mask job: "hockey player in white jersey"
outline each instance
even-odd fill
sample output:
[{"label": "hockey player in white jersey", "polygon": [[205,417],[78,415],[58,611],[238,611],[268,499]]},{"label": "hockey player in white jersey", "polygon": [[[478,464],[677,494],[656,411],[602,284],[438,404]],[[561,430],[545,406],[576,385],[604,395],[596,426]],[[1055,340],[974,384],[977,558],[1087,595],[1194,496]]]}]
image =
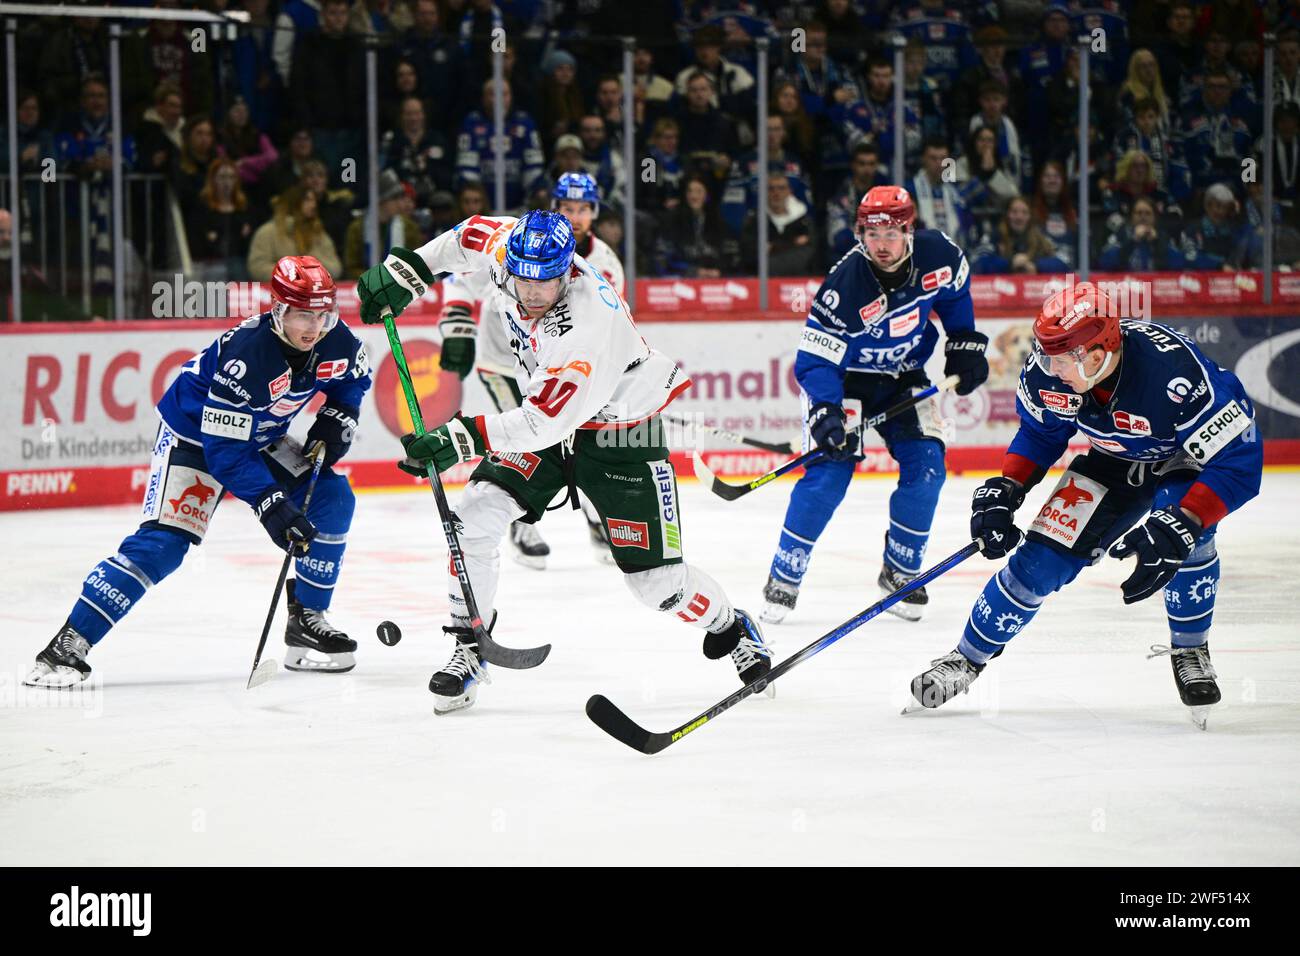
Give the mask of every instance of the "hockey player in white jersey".
[{"label": "hockey player in white jersey", "polygon": [[[473,369],[498,413],[520,406],[522,394],[515,375],[520,368],[504,324],[493,321],[473,322],[472,309],[489,297],[493,287],[490,272],[450,275],[444,281],[444,308],[439,330],[443,341],[440,367],[464,379]],[[593,220],[599,215],[600,195],[596,180],[585,171],[561,174],[552,192],[552,207],[569,221],[575,237],[575,250],[623,297],[625,286],[623,267],[614,250],[592,233]],[[528,567],[543,570],[550,552],[535,523],[522,518],[511,524],[510,538],[516,562]],[[609,546],[598,511],[582,491],[576,495],[587,522],[591,542],[599,560],[612,563]]]},{"label": "hockey player in white jersey", "polygon": [[[460,414],[423,436],[403,438],[409,458],[443,470],[482,455],[456,508],[466,569],[484,620],[492,620],[499,570],[499,545],[511,522],[525,515],[536,520],[559,493],[585,491],[602,517],[612,554],[630,590],[644,604],[706,631],[702,650],[710,660],[729,656],[745,684],[768,674],[771,655],[754,620],[732,604],[718,582],[684,561],[677,487],[658,413],[686,389],[690,380],[672,360],[649,347],[636,328],[627,305],[604,276],[574,251],[575,241],[569,221],[556,212],[534,211],[517,220],[474,217],[415,251],[395,247],[383,263],[366,271],[357,283],[363,322],[380,323],[386,309],[397,315],[441,273],[490,272],[493,284],[483,320],[504,324],[521,369],[523,400],[519,407],[471,418]],[[451,622],[444,630],[457,641],[452,658],[430,681],[439,714],[470,706],[488,673],[472,633],[458,579],[448,578]]]}]

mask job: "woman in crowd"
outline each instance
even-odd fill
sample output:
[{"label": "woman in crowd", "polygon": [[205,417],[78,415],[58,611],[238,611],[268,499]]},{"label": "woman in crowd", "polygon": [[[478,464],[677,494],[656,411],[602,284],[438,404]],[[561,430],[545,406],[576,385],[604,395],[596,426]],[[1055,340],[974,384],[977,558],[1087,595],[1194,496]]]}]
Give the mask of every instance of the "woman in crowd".
[{"label": "woman in crowd", "polygon": [[1069,265],[1074,262],[1078,238],[1077,214],[1067,185],[1064,166],[1058,161],[1048,160],[1043,166],[1038,175],[1031,207],[1034,222],[1055,245],[1059,257]]},{"label": "woman in crowd", "polygon": [[309,255],[315,257],[333,276],[342,274],[342,264],[335,245],[326,231],[318,215],[318,205],[315,193],[300,185],[288,190],[273,203],[274,211],[272,219],[259,227],[253,235],[248,258],[248,271],[254,281],[269,282],[276,264],[281,258],[291,255]]},{"label": "woman in crowd", "polygon": [[1026,274],[1067,272],[1068,268],[1059,256],[1053,243],[1033,221],[1029,202],[1018,195],[1009,201],[1001,220],[996,228],[993,243],[985,243],[977,250],[973,265],[976,272],[981,274],[1012,273]]},{"label": "woman in crowd", "polygon": [[252,219],[247,198],[242,187],[237,162],[227,157],[220,157],[211,164],[194,212],[186,221],[187,235],[191,257],[200,278],[206,281],[244,281],[247,277],[247,258],[253,231]]}]

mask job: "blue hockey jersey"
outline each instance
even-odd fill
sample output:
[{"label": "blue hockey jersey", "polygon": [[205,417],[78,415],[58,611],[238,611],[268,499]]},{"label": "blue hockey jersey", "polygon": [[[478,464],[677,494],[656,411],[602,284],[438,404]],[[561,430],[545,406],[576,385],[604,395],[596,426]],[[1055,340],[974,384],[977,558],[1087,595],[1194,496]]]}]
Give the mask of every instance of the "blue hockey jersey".
[{"label": "blue hockey jersey", "polygon": [[1021,375],[1016,399],[1021,425],[1008,450],[1047,470],[1062,456],[1072,435],[1079,432],[1099,451],[1132,462],[1160,463],[1181,455],[1189,466],[1201,470],[1198,481],[1223,503],[1207,510],[1221,514],[1235,510],[1259,493],[1264,452],[1254,426],[1254,408],[1237,376],[1211,362],[1188,338],[1161,324],[1122,320],[1121,327],[1123,346],[1118,378],[1109,401],[1103,407],[1091,392],[1081,396],[1039,367],[1030,356]]},{"label": "blue hockey jersey", "polygon": [[250,317],[228,331],[188,362],[157,404],[163,421],[184,440],[202,445],[209,471],[231,494],[251,504],[276,482],[260,451],[285,435],[297,413],[320,391],[329,404],[357,410],[372,381],[365,346],[341,321],[317,344],[305,365],[297,374],[290,368],[280,341],[272,329],[270,312]]},{"label": "blue hockey jersey", "polygon": [[938,331],[930,320],[934,311],[948,334],[974,329],[974,312],[970,293],[969,266],[961,249],[939,230],[916,230],[908,280],[899,289],[886,294],[872,271],[861,245],[857,243],[833,266],[814,298],[799,346],[795,366],[796,378],[813,403],[842,403],[844,375],[849,372],[867,372],[897,375],[923,367],[938,341]]}]

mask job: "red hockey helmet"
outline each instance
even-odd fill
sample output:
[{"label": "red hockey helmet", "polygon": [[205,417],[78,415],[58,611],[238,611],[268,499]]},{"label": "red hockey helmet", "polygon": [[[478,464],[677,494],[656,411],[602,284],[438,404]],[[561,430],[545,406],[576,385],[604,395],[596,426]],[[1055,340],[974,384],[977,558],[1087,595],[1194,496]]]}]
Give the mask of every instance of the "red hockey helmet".
[{"label": "red hockey helmet", "polygon": [[[915,205],[906,189],[894,186],[878,186],[870,189],[859,203],[856,220],[856,233],[864,255],[880,269],[891,272],[897,270],[912,255],[915,214]],[[868,231],[872,235],[868,242]]]},{"label": "red hockey helmet", "polygon": [[[1040,366],[1051,375],[1054,367],[1060,368],[1070,361],[1077,363],[1079,373],[1085,380],[1096,378],[1083,373],[1083,363],[1091,349],[1100,348],[1109,353],[1117,353],[1121,344],[1121,333],[1117,311],[1113,302],[1105,292],[1090,282],[1078,282],[1059,291],[1047,299],[1034,322],[1035,356]],[[1099,373],[1107,368],[1108,362],[1102,365]]]},{"label": "red hockey helmet", "polygon": [[877,186],[871,188],[864,196],[857,209],[856,226],[858,234],[869,225],[896,226],[907,232],[912,232],[916,214],[914,203],[906,189],[896,186]]},{"label": "red hockey helmet", "polygon": [[338,320],[336,284],[328,270],[313,256],[285,256],[278,261],[271,277],[272,317],[274,330],[283,337],[283,319],[289,308],[306,310],[325,314],[326,321],[323,331],[328,332]]}]

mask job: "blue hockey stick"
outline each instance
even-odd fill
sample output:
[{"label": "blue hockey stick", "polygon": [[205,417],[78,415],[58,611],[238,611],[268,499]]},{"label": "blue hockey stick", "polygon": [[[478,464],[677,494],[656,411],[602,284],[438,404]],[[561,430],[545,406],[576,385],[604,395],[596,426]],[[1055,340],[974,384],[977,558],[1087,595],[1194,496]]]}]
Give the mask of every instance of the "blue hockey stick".
[{"label": "blue hockey stick", "polygon": [[612,737],[645,754],[657,753],[704,725],[749,696],[762,691],[770,684],[796,666],[817,654],[914,592],[953,568],[981,549],[981,541],[975,540],[910,581],[898,590],[866,609],[773,668],[766,676],[754,681],[693,719],[668,732],[653,733],[639,726],[603,695],[593,695],[586,704],[586,713],[593,722]]}]

